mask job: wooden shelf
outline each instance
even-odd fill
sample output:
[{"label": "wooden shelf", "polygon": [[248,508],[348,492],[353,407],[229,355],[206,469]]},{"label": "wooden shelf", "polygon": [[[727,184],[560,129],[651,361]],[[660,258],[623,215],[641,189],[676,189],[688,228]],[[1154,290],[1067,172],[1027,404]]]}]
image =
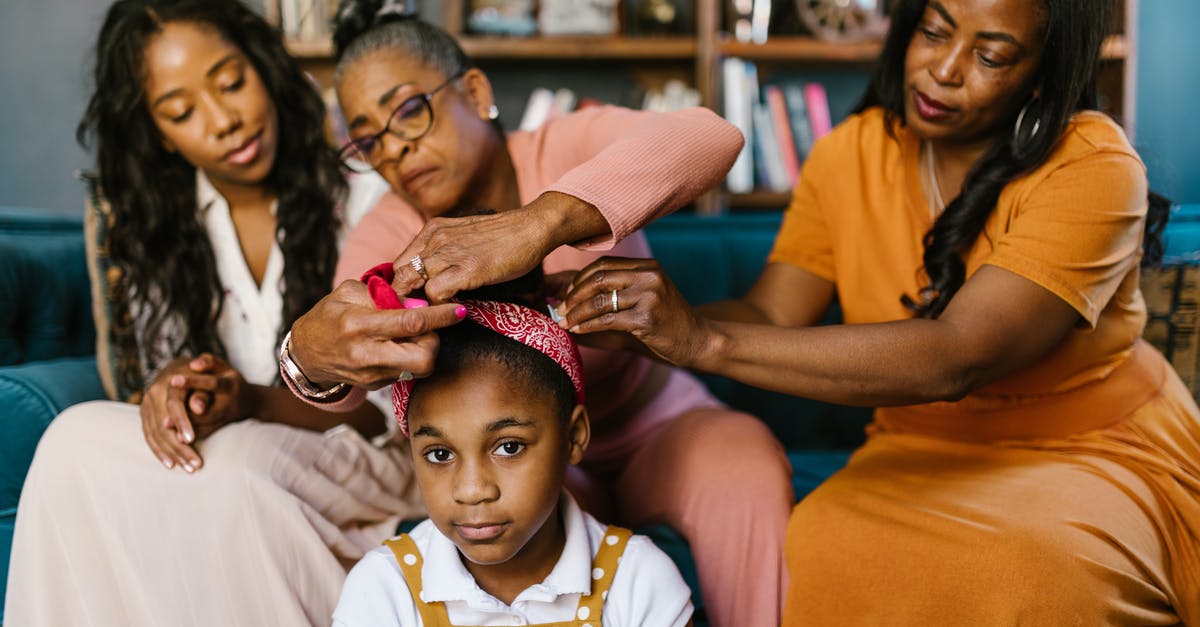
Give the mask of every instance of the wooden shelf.
[{"label": "wooden shelf", "polygon": [[513,59],[562,60],[611,59],[623,60],[638,59],[693,60],[697,52],[697,41],[690,37],[646,37],[575,36],[519,38],[461,35],[458,40],[467,54],[476,59]]},{"label": "wooden shelf", "polygon": [[[846,44],[826,42],[812,37],[796,36],[776,36],[761,44],[747,43],[724,39],[717,45],[722,56],[735,57],[757,61],[785,61],[790,62],[870,64],[879,57],[883,42],[873,41]],[[1127,55],[1126,38],[1122,35],[1114,35],[1106,38],[1102,47],[1101,57],[1106,60],[1124,59]]]},{"label": "wooden shelf", "polygon": [[870,63],[878,58],[882,43],[875,41],[847,44],[831,43],[811,37],[795,36],[776,36],[761,44],[742,42],[726,39],[719,42],[718,49],[723,56],[734,57],[758,61]]},{"label": "wooden shelf", "polygon": [[790,204],[791,198],[791,192],[757,191],[743,194],[728,194],[728,204],[732,208],[763,209],[772,209],[783,208]]}]

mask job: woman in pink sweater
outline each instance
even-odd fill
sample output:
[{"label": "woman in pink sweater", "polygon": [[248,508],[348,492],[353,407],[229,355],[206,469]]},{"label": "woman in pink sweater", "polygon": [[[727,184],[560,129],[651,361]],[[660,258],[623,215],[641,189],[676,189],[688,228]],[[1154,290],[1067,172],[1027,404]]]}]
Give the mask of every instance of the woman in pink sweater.
[{"label": "woman in pink sweater", "polygon": [[[431,300],[441,301],[462,290],[514,278],[541,264],[547,273],[581,268],[603,254],[648,257],[651,252],[639,227],[684,205],[721,180],[742,145],[738,131],[704,108],[663,115],[601,106],[552,120],[535,132],[501,133],[490,82],[444,31],[415,19],[391,14],[377,1],[343,4],[337,38],[339,60],[334,82],[354,140],[344,151],[348,163],[368,164],[385,177],[394,190],[350,234],[336,273],[339,282],[357,277],[381,260],[395,260],[397,290],[404,294],[420,286]],[[585,349],[583,357],[594,443],[568,483],[583,505],[605,520],[630,525],[666,522],[686,536],[696,559],[708,618],[717,627],[764,627],[779,624],[783,532],[792,501],[789,466],[781,447],[761,421],[723,407],[692,375],[632,354]],[[362,283],[348,280],[293,326],[287,356],[304,377],[294,391],[340,390],[324,397],[328,406],[349,407],[362,400],[363,392],[427,370],[437,343],[434,335],[414,326],[410,341],[397,343],[381,321],[406,313],[375,311]]]}]

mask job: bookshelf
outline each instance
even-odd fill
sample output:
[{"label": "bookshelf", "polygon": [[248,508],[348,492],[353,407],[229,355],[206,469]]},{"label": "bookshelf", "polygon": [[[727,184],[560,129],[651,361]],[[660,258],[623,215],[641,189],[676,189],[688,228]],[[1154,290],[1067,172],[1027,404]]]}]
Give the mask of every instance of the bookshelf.
[{"label": "bookshelf", "polygon": [[[761,70],[764,86],[773,75],[790,73],[816,74],[818,78],[844,75],[865,76],[880,53],[881,42],[833,43],[800,34],[771,34],[764,44],[735,41],[723,24],[727,0],[694,0],[695,33],[669,36],[554,36],[506,37],[475,35],[464,30],[466,0],[449,0],[441,6],[442,27],[457,37],[466,52],[490,73],[502,73],[495,82],[498,100],[508,100],[506,111],[518,108],[528,94],[529,76],[540,76],[543,72],[576,74],[576,85],[583,83],[585,97],[588,78],[598,85],[608,82],[617,73],[643,89],[659,88],[669,79],[682,79],[699,90],[702,104],[722,113],[723,91],[721,75],[723,59],[736,58],[754,62]],[[1130,136],[1134,135],[1138,0],[1119,0],[1114,23],[1103,46],[1100,79],[1101,100],[1105,110],[1122,120]],[[702,197],[695,206],[699,213],[714,213],[729,209],[750,211],[785,207],[791,195],[787,193],[758,190],[744,194],[731,194],[722,190]],[[327,36],[314,39],[287,38],[287,48],[323,86],[331,83],[333,67],[331,42]],[[268,20],[280,25],[280,3],[299,0],[265,0],[264,12]],[[845,101],[836,104],[830,97],[835,125],[846,108]],[[504,94],[507,85],[524,93]],[[586,74],[578,72],[580,62],[588,63]]]}]

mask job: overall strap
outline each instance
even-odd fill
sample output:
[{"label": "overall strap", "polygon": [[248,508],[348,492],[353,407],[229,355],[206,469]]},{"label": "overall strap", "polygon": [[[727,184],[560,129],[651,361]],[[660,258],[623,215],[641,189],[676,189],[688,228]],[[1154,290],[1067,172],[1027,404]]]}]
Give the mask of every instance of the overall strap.
[{"label": "overall strap", "polygon": [[422,572],[423,560],[415,543],[408,534],[404,534],[383,542],[394,554],[400,566],[416,607],[422,620],[424,627],[451,627],[445,604],[441,602],[427,603],[422,599]]},{"label": "overall strap", "polygon": [[593,581],[591,592],[580,599],[576,618],[599,627],[601,623],[602,610],[610,587],[618,567],[618,563],[632,534],[630,530],[610,525],[606,530],[592,565],[591,577]]}]

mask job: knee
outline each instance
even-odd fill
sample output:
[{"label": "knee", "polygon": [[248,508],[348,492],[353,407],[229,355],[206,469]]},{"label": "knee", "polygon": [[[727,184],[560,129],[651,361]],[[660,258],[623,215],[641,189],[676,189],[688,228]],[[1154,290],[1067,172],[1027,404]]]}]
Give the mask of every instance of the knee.
[{"label": "knee", "polygon": [[710,496],[725,498],[744,495],[760,502],[780,501],[790,507],[792,500],[790,477],[792,470],[782,446],[762,421],[747,414],[725,410],[705,410],[690,413],[677,419],[668,433],[663,433],[660,437],[670,438],[675,470],[692,479],[691,483]]}]

